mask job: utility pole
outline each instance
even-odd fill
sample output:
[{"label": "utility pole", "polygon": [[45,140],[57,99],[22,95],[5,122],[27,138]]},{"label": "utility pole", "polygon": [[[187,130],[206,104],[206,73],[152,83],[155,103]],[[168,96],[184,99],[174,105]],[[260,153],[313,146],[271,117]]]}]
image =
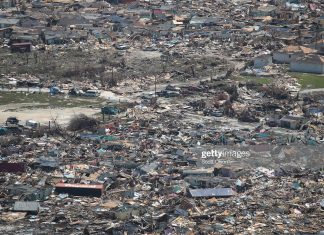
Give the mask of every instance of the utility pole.
[{"label": "utility pole", "polygon": [[315,32],[315,49],[319,48],[318,47],[317,42],[318,44],[318,38],[319,26],[319,22],[317,22]]},{"label": "utility pole", "polygon": [[158,75],[154,75],[155,81],[155,99],[156,97],[157,90],[156,92],[157,88],[156,84],[157,86],[156,81],[157,80],[156,77]]}]

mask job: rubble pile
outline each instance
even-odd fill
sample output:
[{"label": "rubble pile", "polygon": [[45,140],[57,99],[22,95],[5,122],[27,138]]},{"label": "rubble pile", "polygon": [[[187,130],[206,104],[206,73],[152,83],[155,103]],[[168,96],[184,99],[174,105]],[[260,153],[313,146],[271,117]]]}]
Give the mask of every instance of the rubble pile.
[{"label": "rubble pile", "polygon": [[[247,233],[282,234],[316,234],[322,232],[323,214],[323,134],[318,123],[313,131],[309,124],[307,133],[275,127],[271,128],[257,122],[238,123],[225,112],[206,115],[206,109],[215,112],[214,105],[215,96],[219,102],[230,100],[231,95],[224,91],[216,79],[199,86],[167,87],[168,91],[179,91],[179,97],[157,97],[153,103],[147,101],[151,97],[141,97],[139,105],[129,106],[120,113],[111,111],[121,108],[117,106],[104,109],[112,112],[110,119],[97,124],[88,130],[47,133],[36,138],[22,126],[20,134],[7,133],[3,138],[12,138],[8,145],[1,140],[1,160],[0,164],[1,180],[1,233],[18,233],[41,232],[67,234],[81,234],[122,233],[126,231],[130,234],[149,233],[189,234],[197,232],[227,234]],[[238,87],[238,100],[233,102],[233,110],[244,99],[250,100],[246,87]],[[269,101],[269,110],[275,110],[282,106]],[[70,121],[85,121],[87,117],[83,116]],[[252,112],[242,108],[244,114],[248,117]],[[259,116],[264,118],[267,112],[259,111]],[[194,88],[196,93],[186,93]]]}]

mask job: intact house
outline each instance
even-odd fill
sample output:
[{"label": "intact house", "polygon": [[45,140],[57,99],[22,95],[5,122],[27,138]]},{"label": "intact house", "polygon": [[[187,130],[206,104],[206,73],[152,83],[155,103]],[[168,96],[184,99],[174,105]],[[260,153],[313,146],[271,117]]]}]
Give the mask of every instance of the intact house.
[{"label": "intact house", "polygon": [[305,55],[307,56],[297,58],[290,63],[290,69],[291,71],[309,73],[324,74],[324,56],[319,55],[315,54],[311,54],[309,55]]},{"label": "intact house", "polygon": [[299,57],[309,54],[318,52],[314,49],[302,46],[288,46],[286,47],[273,53],[273,61],[276,63],[281,63],[288,64]]},{"label": "intact house", "polygon": [[254,58],[254,68],[255,68],[259,69],[272,64],[272,55],[268,54],[263,54],[265,55],[260,55]]}]

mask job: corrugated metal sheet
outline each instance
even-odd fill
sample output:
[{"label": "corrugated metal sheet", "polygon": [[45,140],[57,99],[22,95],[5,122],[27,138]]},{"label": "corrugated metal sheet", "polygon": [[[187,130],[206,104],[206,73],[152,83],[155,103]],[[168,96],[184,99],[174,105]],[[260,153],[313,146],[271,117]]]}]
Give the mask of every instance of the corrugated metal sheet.
[{"label": "corrugated metal sheet", "polygon": [[190,189],[189,192],[192,197],[229,197],[235,195],[235,192],[230,188],[208,188],[204,189]]},{"label": "corrugated metal sheet", "polygon": [[14,205],[13,211],[14,209],[14,211],[25,212],[38,212],[40,207],[40,204],[37,202],[30,202],[20,201],[16,201]]},{"label": "corrugated metal sheet", "polygon": [[144,172],[145,173],[150,173],[157,169],[159,164],[158,162],[151,162],[153,163],[149,163],[144,165],[140,167],[140,170]]}]

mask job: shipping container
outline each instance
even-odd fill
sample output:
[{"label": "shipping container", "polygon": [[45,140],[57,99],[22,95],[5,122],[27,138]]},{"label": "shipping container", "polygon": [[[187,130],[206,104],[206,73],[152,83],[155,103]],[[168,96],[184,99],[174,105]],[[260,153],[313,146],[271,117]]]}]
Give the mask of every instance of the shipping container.
[{"label": "shipping container", "polygon": [[57,183],[55,187],[56,187],[55,191],[60,194],[61,193],[66,193],[70,195],[77,196],[82,196],[97,197],[101,197],[102,194],[104,190],[104,188],[103,184],[88,185],[86,184],[73,184],[61,183]]}]

